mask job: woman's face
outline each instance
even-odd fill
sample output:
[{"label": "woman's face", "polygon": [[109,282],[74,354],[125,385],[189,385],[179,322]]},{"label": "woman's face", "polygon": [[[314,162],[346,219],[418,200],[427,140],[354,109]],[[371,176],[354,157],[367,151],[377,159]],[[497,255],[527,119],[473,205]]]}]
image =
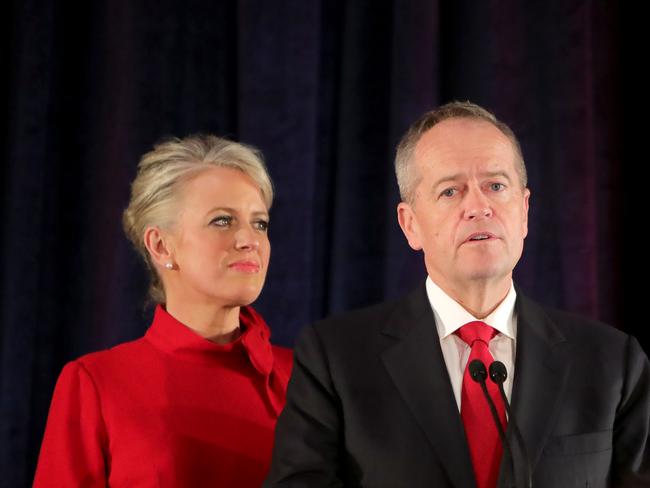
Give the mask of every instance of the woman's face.
[{"label": "woman's face", "polygon": [[169,235],[170,248],[174,269],[165,276],[164,283],[167,300],[183,301],[187,304],[204,304],[215,303],[226,306],[239,306],[249,304],[257,298],[264,284],[270,257],[270,244],[268,238],[269,215],[260,190],[253,180],[242,172],[231,168],[215,167],[206,170],[182,185],[176,222]]}]

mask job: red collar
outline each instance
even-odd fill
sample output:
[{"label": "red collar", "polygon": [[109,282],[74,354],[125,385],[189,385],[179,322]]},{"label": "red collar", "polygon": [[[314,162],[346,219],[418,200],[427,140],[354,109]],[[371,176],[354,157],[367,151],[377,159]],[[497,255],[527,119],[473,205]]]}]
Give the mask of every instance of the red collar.
[{"label": "red collar", "polygon": [[261,316],[250,306],[241,307],[239,316],[242,335],[232,343],[224,344],[217,344],[202,337],[169,314],[162,306],[158,305],[155,310],[154,318],[144,337],[155,347],[180,359],[196,362],[209,363],[226,360],[238,356],[247,358],[257,371],[264,376],[269,376],[273,366],[273,355],[270,340],[270,330]]}]

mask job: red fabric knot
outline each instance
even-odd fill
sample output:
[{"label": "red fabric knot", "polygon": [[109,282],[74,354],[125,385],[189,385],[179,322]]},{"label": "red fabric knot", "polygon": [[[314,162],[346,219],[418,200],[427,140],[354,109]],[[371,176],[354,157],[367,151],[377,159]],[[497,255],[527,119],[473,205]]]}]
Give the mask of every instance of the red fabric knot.
[{"label": "red fabric knot", "polygon": [[[242,342],[248,353],[249,359],[256,370],[261,374],[268,377],[273,368],[274,361],[272,348],[269,342],[270,334],[268,327],[260,315],[251,306],[245,306],[240,308],[240,322],[243,328],[251,333],[245,333],[242,337]],[[259,333],[255,333],[253,329],[258,329]]]},{"label": "red fabric knot", "polygon": [[[472,348],[464,371],[461,398],[461,416],[465,430],[472,464],[478,488],[495,488],[497,484],[500,464],[502,455],[502,448],[497,428],[492,418],[488,402],[482,390],[481,385],[472,379],[469,372],[469,365],[472,361],[477,359],[482,361],[487,369],[494,360],[489,350],[489,343],[498,333],[495,329],[480,321],[475,321],[464,325],[456,331],[457,335]],[[505,408],[497,386],[492,381],[488,380],[486,386],[489,394],[495,404],[498,415],[505,430],[506,421]]]},{"label": "red fabric knot", "polygon": [[[456,333],[461,339],[471,347],[473,347],[476,340],[482,341],[485,345],[488,345],[491,339],[497,335],[498,331],[485,323],[480,321],[474,321],[466,324],[459,328]],[[489,367],[488,363],[485,367]]]}]

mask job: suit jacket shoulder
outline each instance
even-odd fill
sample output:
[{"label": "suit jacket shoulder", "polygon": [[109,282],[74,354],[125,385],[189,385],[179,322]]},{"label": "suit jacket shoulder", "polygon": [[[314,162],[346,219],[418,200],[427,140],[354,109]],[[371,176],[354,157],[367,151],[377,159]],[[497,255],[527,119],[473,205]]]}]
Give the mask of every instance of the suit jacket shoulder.
[{"label": "suit jacket shoulder", "polygon": [[595,320],[541,306],[518,291],[517,310],[518,317],[515,371],[513,390],[513,407],[528,447],[532,465],[536,468],[536,486],[560,486],[568,473],[576,473],[596,486],[607,478],[614,486],[624,486],[624,478],[646,476],[650,467],[650,363],[636,340],[628,334]]},{"label": "suit jacket shoulder", "polygon": [[383,335],[398,338],[407,335],[414,326],[425,317],[433,324],[433,317],[424,286],[420,286],[409,294],[396,300],[375,304],[321,320],[308,327],[323,341],[326,346],[333,345],[340,347],[357,347],[361,341],[367,347]]},{"label": "suit jacket shoulder", "polygon": [[543,314],[558,327],[559,330],[570,340],[584,340],[590,342],[614,341],[617,343],[624,343],[628,338],[628,334],[604,322],[573,313],[558,309],[541,305],[525,295],[518,290],[518,295],[522,307],[537,314]]}]

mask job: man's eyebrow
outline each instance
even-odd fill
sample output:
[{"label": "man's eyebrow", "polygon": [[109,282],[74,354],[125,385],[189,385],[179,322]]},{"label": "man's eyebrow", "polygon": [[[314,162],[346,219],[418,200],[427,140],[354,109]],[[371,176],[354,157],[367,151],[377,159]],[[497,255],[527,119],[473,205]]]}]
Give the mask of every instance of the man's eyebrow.
[{"label": "man's eyebrow", "polygon": [[496,177],[500,176],[504,178],[510,183],[512,181],[509,175],[504,171],[497,171],[493,172],[486,172],[481,174],[482,176],[491,177]]},{"label": "man's eyebrow", "polygon": [[456,174],[444,177],[438,180],[432,185],[432,189],[436,189],[437,188],[442,184],[444,183],[457,181],[462,176],[461,172]]},{"label": "man's eyebrow", "polygon": [[[450,182],[454,182],[460,179],[464,175],[461,173],[451,175],[438,179],[432,186],[432,190],[438,188],[441,184]],[[497,177],[502,177],[506,179],[510,184],[512,181],[510,177],[505,171],[496,171],[492,172],[484,172],[479,175],[482,177],[492,178]]]}]

